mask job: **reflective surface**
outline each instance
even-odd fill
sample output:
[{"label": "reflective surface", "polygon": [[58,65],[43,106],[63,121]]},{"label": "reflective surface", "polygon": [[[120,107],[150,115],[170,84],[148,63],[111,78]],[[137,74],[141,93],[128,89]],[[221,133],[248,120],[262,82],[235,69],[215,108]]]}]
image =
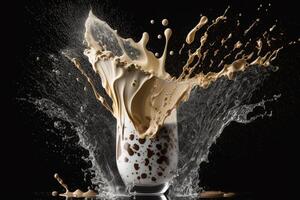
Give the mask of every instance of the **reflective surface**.
[{"label": "reflective surface", "polygon": [[[245,194],[238,194],[237,196],[229,198],[223,198],[225,197],[219,198],[204,198],[187,196],[177,197],[179,196],[173,197],[172,194],[168,195],[152,196],[149,195],[145,196],[125,196],[107,197],[87,198],[83,198],[86,200],[90,199],[97,200],[183,200],[212,199],[227,199],[244,200],[269,199],[279,199],[277,198],[273,198],[272,194],[253,194],[249,193]],[[34,200],[46,200],[50,199],[52,200],[56,200],[75,199],[73,198],[67,198],[58,196],[56,197],[51,196],[51,192],[38,192],[34,193]]]},{"label": "reflective surface", "polygon": [[163,183],[163,184],[152,186],[135,186],[130,190],[130,194],[141,197],[148,196],[157,196],[162,195],[167,191],[169,187],[169,183]]}]

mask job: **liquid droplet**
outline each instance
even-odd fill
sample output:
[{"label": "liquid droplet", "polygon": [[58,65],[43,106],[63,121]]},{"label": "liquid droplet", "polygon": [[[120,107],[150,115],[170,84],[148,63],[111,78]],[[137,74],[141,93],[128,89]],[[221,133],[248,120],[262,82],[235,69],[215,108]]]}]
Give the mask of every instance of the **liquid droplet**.
[{"label": "liquid droplet", "polygon": [[57,196],[58,194],[58,192],[56,191],[54,191],[50,194],[53,196]]},{"label": "liquid droplet", "polygon": [[150,23],[153,24],[156,22],[152,19],[151,21],[150,19]]},{"label": "liquid droplet", "polygon": [[271,69],[274,73],[275,72],[279,70],[279,67],[277,66],[272,66]]},{"label": "liquid droplet", "polygon": [[240,105],[241,101],[239,100],[235,100],[234,102],[236,106]]},{"label": "liquid droplet", "polygon": [[162,39],[162,35],[160,33],[157,37],[158,39]]},{"label": "liquid droplet", "polygon": [[56,69],[52,70],[56,75],[60,75],[60,71],[58,70],[54,70]]},{"label": "liquid droplet", "polygon": [[174,51],[170,51],[169,53],[170,55],[174,55]]},{"label": "liquid droplet", "polygon": [[163,19],[162,21],[162,25],[165,26],[167,26],[169,22],[168,21],[167,19]]},{"label": "liquid droplet", "polygon": [[159,57],[159,53],[155,53],[155,56],[158,57]]}]

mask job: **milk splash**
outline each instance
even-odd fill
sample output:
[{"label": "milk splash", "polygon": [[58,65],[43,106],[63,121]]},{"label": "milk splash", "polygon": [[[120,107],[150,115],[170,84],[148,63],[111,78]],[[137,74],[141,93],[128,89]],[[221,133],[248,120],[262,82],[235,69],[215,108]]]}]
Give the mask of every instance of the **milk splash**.
[{"label": "milk splash", "polygon": [[[89,59],[94,71],[101,77],[102,85],[112,102],[111,106],[107,103],[108,101],[97,92],[93,83],[89,81],[89,77],[85,75],[78,61],[66,54],[74,63],[86,77],[95,92],[97,98],[112,114],[120,123],[122,127],[125,115],[128,115],[136,129],[142,138],[146,136],[151,137],[155,137],[155,135],[173,109],[188,99],[192,89],[197,86],[207,88],[211,83],[224,76],[232,80],[236,72],[240,71],[244,71],[247,67],[252,65],[269,66],[271,61],[275,59],[280,48],[273,51],[269,51],[263,55],[260,54],[262,46],[261,38],[257,41],[259,49],[255,57],[253,52],[245,54],[228,64],[219,63],[223,67],[219,72],[197,73],[191,77],[196,68],[201,68],[208,50],[204,52],[203,48],[207,41],[210,28],[217,24],[222,20],[227,18],[223,15],[217,18],[206,30],[200,39],[200,46],[192,52],[190,49],[188,59],[179,78],[172,77],[165,69],[168,43],[172,33],[170,28],[165,29],[164,34],[166,39],[164,51],[160,58],[156,58],[154,54],[146,48],[149,38],[148,33],[144,32],[140,41],[136,43],[131,39],[123,39],[104,22],[99,19],[90,12],[85,24],[86,31],[85,38],[88,47],[84,53]],[[189,44],[193,43],[196,32],[208,22],[208,17],[202,16],[198,24],[190,32],[187,36],[186,41]],[[241,48],[242,44],[238,40],[230,54],[236,49]],[[221,41],[222,45],[233,36],[230,32],[229,36]],[[224,59],[231,55],[227,54]]]},{"label": "milk splash", "polygon": [[56,195],[63,196],[69,198],[75,197],[76,198],[92,198],[96,196],[97,194],[96,192],[90,189],[87,190],[89,191],[84,192],[79,189],[78,189],[73,192],[70,191],[68,187],[64,182],[59,176],[57,173],[53,175],[55,176],[54,177],[65,190],[65,192],[60,194],[59,195],[57,191],[53,191],[52,194],[52,196],[58,196]]},{"label": "milk splash", "polygon": [[[88,160],[93,166],[89,169],[93,174],[92,182],[98,191],[99,195],[108,197],[126,194],[126,189],[118,173],[115,161],[115,121],[111,114],[118,120],[122,120],[122,113],[128,112],[137,129],[142,137],[154,137],[164,119],[173,108],[178,107],[179,157],[178,172],[172,183],[169,194],[173,196],[197,196],[200,191],[198,173],[200,163],[207,160],[210,147],[230,122],[248,123],[259,117],[264,117],[266,112],[248,119],[247,115],[257,107],[265,108],[265,100],[253,104],[249,103],[255,91],[269,75],[271,69],[270,62],[275,59],[278,52],[281,48],[261,54],[262,45],[257,41],[257,52],[253,51],[246,54],[242,43],[237,41],[227,55],[235,58],[228,64],[223,64],[226,59],[222,60],[218,72],[196,72],[207,57],[208,50],[203,49],[209,37],[209,32],[216,24],[226,20],[225,15],[220,16],[209,25],[200,39],[200,47],[193,51],[190,49],[187,62],[183,67],[183,72],[178,78],[174,78],[164,70],[165,61],[167,53],[167,42],[171,35],[171,29],[165,30],[166,43],[164,53],[160,58],[156,58],[153,53],[147,50],[148,34],[144,33],[142,39],[137,43],[130,39],[123,39],[104,22],[100,20],[90,13],[86,23],[87,31],[85,37],[89,47],[85,52],[93,66],[93,68],[101,77],[102,85],[112,102],[108,101],[104,93],[100,95],[101,88],[95,86],[96,80],[88,70],[87,63],[81,61],[84,57],[71,51],[64,51],[64,55],[71,59],[88,81],[79,79],[74,82],[72,73],[77,73],[66,67],[68,63],[67,59],[53,59],[53,65],[55,72],[47,77],[55,84],[55,93],[47,93],[47,97],[39,99],[30,99],[34,104],[51,118],[56,118],[71,124],[71,128],[76,131],[81,146],[88,150],[89,154]],[[194,40],[197,31],[209,21],[202,17],[200,21],[187,37],[187,44],[191,44]],[[230,34],[220,42],[221,47],[231,38]],[[93,100],[95,96],[105,106],[100,106]],[[139,93],[138,91],[146,91],[150,93]],[[91,87],[87,87],[86,83],[90,83]],[[138,101],[133,100],[135,95]],[[111,87],[117,84],[117,88]],[[157,111],[154,106],[158,106]]]}]

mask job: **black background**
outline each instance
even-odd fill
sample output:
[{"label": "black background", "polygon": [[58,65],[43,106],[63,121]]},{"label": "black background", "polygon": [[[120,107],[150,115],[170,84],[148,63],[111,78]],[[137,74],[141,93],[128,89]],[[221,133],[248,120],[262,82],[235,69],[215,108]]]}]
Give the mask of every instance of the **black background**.
[{"label": "black background", "polygon": [[[12,99],[16,114],[13,119],[17,123],[12,127],[16,133],[13,137],[20,142],[21,153],[9,156],[20,166],[20,174],[19,179],[25,180],[26,186],[37,195],[41,192],[48,192],[59,187],[52,176],[56,172],[60,173],[67,183],[70,183],[71,188],[80,187],[84,190],[89,184],[89,180],[84,181],[81,169],[85,167],[85,163],[79,160],[85,152],[75,145],[65,144],[57,134],[53,134],[46,129],[53,127],[53,122],[31,105],[18,101],[15,97],[22,97],[29,93],[38,96],[38,92],[31,88],[32,84],[27,77],[29,73],[38,76],[33,70],[32,63],[36,56],[42,57],[51,52],[56,52],[70,44],[70,40],[79,33],[74,32],[74,36],[70,36],[74,30],[64,22],[72,23],[71,27],[83,24],[89,9],[93,8],[94,13],[106,21],[124,37],[132,37],[137,40],[145,30],[151,33],[150,18],[159,21],[163,18],[168,18],[176,39],[171,40],[171,48],[179,49],[186,33],[199,19],[200,13],[212,17],[216,17],[223,13],[227,6],[231,5],[230,14],[244,13],[241,21],[251,22],[259,15],[256,9],[261,2],[265,7],[269,1],[195,1],[174,1],[168,2],[147,1],[55,1],[27,1],[22,11],[23,15],[21,20],[25,30],[21,30],[22,34],[20,38],[24,48],[20,50],[15,59],[18,63],[12,84],[14,88]],[[270,118],[259,119],[248,125],[233,123],[226,128],[216,144],[212,146],[208,164],[202,164],[200,170],[201,183],[206,189],[232,191],[248,193],[256,197],[261,195],[272,196],[289,195],[297,191],[295,182],[297,171],[296,163],[299,159],[297,140],[299,132],[300,112],[299,100],[300,90],[299,84],[300,78],[300,60],[299,43],[295,46],[284,49],[275,63],[280,67],[279,71],[275,72],[258,92],[254,99],[258,100],[263,96],[271,97],[272,95],[281,93],[281,98],[275,102],[267,103],[267,110],[272,110],[274,115]],[[294,40],[300,37],[299,10],[296,2],[279,1],[272,4],[269,14],[264,18],[270,26],[277,18],[280,31],[285,33],[286,40]],[[156,41],[149,48],[158,49],[163,45]],[[16,159],[24,157],[28,159],[19,163]],[[57,144],[56,148],[53,144]]]}]

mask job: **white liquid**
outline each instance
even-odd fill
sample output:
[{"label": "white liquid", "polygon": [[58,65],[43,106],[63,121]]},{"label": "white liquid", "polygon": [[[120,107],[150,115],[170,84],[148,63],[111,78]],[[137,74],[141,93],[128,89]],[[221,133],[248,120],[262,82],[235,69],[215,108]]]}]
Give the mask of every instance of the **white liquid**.
[{"label": "white liquid", "polygon": [[153,186],[163,184],[169,182],[173,177],[177,169],[178,157],[178,145],[177,128],[176,111],[173,111],[171,115],[167,117],[164,125],[158,134],[156,138],[146,138],[144,139],[140,138],[132,123],[128,117],[124,119],[124,126],[119,122],[117,128],[116,156],[118,169],[122,178],[126,185],[147,186]]}]

